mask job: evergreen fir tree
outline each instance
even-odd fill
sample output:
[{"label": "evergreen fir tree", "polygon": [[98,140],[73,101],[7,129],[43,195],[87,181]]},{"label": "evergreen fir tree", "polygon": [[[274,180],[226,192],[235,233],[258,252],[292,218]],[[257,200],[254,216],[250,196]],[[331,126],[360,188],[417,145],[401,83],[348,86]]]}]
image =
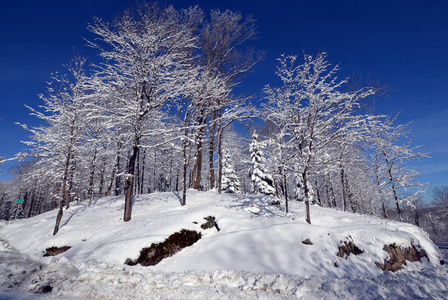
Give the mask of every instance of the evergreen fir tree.
[{"label": "evergreen fir tree", "polygon": [[13,212],[10,218],[10,221],[18,219],[22,219],[25,218],[25,214],[23,208],[21,204],[17,204],[13,211]]},{"label": "evergreen fir tree", "polygon": [[222,181],[222,188],[224,192],[229,193],[238,193],[240,188],[240,183],[236,174],[236,172],[231,162],[230,152],[226,149],[224,149],[223,152],[223,160]]},{"label": "evergreen fir tree", "polygon": [[252,166],[250,172],[250,178],[252,182],[252,191],[259,194],[269,195],[273,195],[275,193],[275,189],[273,186],[273,179],[271,175],[266,172],[264,165],[264,161],[265,161],[263,153],[261,149],[260,144],[257,140],[258,136],[255,132],[252,136],[252,141],[249,148],[251,158]]}]

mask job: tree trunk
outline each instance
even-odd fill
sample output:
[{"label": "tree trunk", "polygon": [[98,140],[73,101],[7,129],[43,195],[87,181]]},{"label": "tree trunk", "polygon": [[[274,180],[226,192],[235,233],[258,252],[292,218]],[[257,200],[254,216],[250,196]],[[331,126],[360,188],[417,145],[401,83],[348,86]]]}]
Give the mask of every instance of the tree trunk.
[{"label": "tree trunk", "polygon": [[343,211],[346,211],[347,209],[346,189],[344,177],[344,169],[341,167],[340,173],[342,189],[343,208]]},{"label": "tree trunk", "polygon": [[383,218],[388,219],[388,217],[386,207],[386,203],[385,205],[386,199],[385,201],[382,191],[381,193],[380,181],[377,173],[376,175],[375,173],[377,186],[378,188],[378,192],[380,193],[380,197],[382,205]]},{"label": "tree trunk", "polygon": [[32,191],[31,200],[31,201],[28,214],[27,218],[30,218],[31,216],[31,214],[33,209],[34,203],[35,205],[36,191],[37,187],[34,187]]},{"label": "tree trunk", "polygon": [[319,190],[317,178],[315,178],[316,191],[316,195],[318,199],[319,206],[322,206],[322,203],[320,194],[320,190]]},{"label": "tree trunk", "polygon": [[89,202],[88,203],[88,207],[92,206],[91,205],[93,193],[94,176],[95,170],[95,164],[97,152],[97,150],[95,146],[94,154],[92,160],[92,162],[90,168],[89,185],[88,194],[88,198]]},{"label": "tree trunk", "polygon": [[156,157],[157,159],[156,152],[156,148],[154,148],[154,160],[153,167],[154,165],[153,170],[153,182],[152,184],[153,188],[153,192],[157,191],[156,190],[156,164],[157,160]]},{"label": "tree trunk", "polygon": [[134,187],[134,192],[138,198],[140,191],[140,156],[139,151],[136,157],[136,164],[134,182],[135,182]]},{"label": "tree trunk", "polygon": [[[23,198],[24,199],[24,203],[22,205],[23,216],[25,217],[25,212],[28,202],[28,198],[29,198],[28,194],[30,193],[26,192],[25,193],[25,194]],[[17,208],[17,212],[19,211]]]},{"label": "tree trunk", "polygon": [[386,220],[388,218],[387,211],[386,212],[385,200],[384,202],[383,197],[381,197],[382,199],[382,206],[383,216]]},{"label": "tree trunk", "polygon": [[215,130],[215,125],[214,123],[216,118],[215,117],[215,111],[213,114],[213,124],[210,130],[210,135],[209,154],[209,175],[210,189],[213,189],[215,186],[215,178],[214,159],[214,150]]},{"label": "tree trunk", "polygon": [[328,184],[326,182],[325,184],[325,188],[326,196],[328,204],[328,207],[332,208],[332,204],[329,192]]},{"label": "tree trunk", "polygon": [[306,208],[306,222],[309,224],[311,224],[310,213],[310,209],[309,192],[307,180],[307,175],[306,168],[304,172],[302,175],[304,183],[305,200]]},{"label": "tree trunk", "polygon": [[222,192],[222,133],[219,134],[218,147],[218,193],[221,194]]},{"label": "tree trunk", "polygon": [[353,195],[351,191],[350,186],[348,182],[347,176],[348,175],[344,174],[345,179],[345,186],[347,190],[347,195],[352,211],[352,212],[356,213],[357,211],[357,204],[353,198]]},{"label": "tree trunk", "polygon": [[[201,188],[202,165],[202,159],[203,155],[202,151],[203,135],[205,128],[206,127],[201,127],[199,130],[198,136],[197,151],[195,156],[195,160],[193,170],[192,188],[196,190],[200,190]],[[198,122],[200,125],[204,125],[204,121],[202,117]]]},{"label": "tree trunk", "polygon": [[145,168],[146,152],[146,148],[144,148],[142,162],[142,169],[140,179],[141,179],[140,188],[140,194],[143,194],[144,192],[144,184]]},{"label": "tree trunk", "polygon": [[[182,197],[182,201],[181,205],[183,206],[186,205],[186,196],[187,182],[186,184],[187,178],[187,171],[188,163],[187,152],[188,142],[186,138],[184,142],[183,153],[183,184]],[[184,134],[187,135],[187,133]]]},{"label": "tree trunk", "polygon": [[287,214],[289,211],[288,196],[287,185],[287,181],[286,174],[283,174],[284,186],[285,203],[285,210]]},{"label": "tree trunk", "polygon": [[331,183],[331,177],[329,173],[327,175],[327,189],[329,188],[331,198],[329,198],[330,206],[331,208],[331,206],[335,208],[337,207],[336,199],[333,187]]},{"label": "tree trunk", "polygon": [[65,204],[63,198],[60,202],[60,206],[58,214],[56,220],[56,224],[54,230],[53,235],[56,235],[59,230],[59,229],[63,214],[63,209]]},{"label": "tree trunk", "polygon": [[186,193],[187,185],[186,181],[187,173],[187,164],[184,163],[183,168],[183,184],[182,201],[182,206],[185,206],[186,204]]},{"label": "tree trunk", "polygon": [[[68,152],[66,159],[63,178],[62,187],[62,195],[60,203],[60,207],[56,221],[56,222],[53,234],[54,236],[58,232],[63,213],[63,209],[65,204],[65,200],[67,199],[67,190],[66,190],[68,174],[70,163],[71,156],[72,152],[72,146],[73,142],[71,142],[69,147]],[[72,129],[72,135],[73,133],[73,129]]]},{"label": "tree trunk", "polygon": [[201,188],[201,183],[202,163],[202,135],[199,139],[197,146],[197,152],[195,156],[195,160],[193,168],[192,181],[192,188],[196,190],[200,190]]},{"label": "tree trunk", "polygon": [[420,213],[418,210],[414,212],[414,219],[415,223],[419,228],[420,226],[419,220],[420,218]]},{"label": "tree trunk", "polygon": [[[98,193],[99,197],[103,197],[103,192],[105,180],[104,176],[105,176],[106,163],[105,160],[104,153],[101,160],[100,177],[99,189]],[[104,152],[105,154],[106,150],[104,147]]]},{"label": "tree trunk", "polygon": [[125,198],[124,219],[123,217],[124,222],[127,222],[131,220],[132,211],[133,193],[134,182],[135,166],[136,158],[138,154],[139,150],[139,142],[138,139],[135,143],[128,165],[126,174],[125,189]]},{"label": "tree trunk", "polygon": [[390,178],[392,190],[393,192],[394,198],[396,205],[398,215],[401,222],[405,222],[404,221],[401,210],[399,205],[399,201],[396,190],[395,185],[391,171],[391,169],[388,169],[388,171]]},{"label": "tree trunk", "polygon": [[111,173],[111,177],[110,182],[105,195],[108,196],[112,195],[111,194],[111,191],[113,186],[113,182],[114,182],[116,178],[117,170],[119,169],[119,165],[120,159],[119,160],[120,152],[120,144],[118,141],[117,148],[117,152],[115,160],[115,164],[113,168]]},{"label": "tree trunk", "polygon": [[[120,195],[122,182],[122,177],[120,176],[116,176],[115,181],[115,196],[116,196]],[[117,173],[120,173],[120,166],[121,148],[121,142],[119,141],[117,145],[117,155],[116,159]]]},{"label": "tree trunk", "polygon": [[[71,199],[71,191],[73,191],[73,183],[74,173],[76,161],[74,161],[71,165],[70,169],[70,173],[69,188],[68,187],[69,194],[66,202],[66,209],[68,209],[70,205]],[[73,154],[72,152],[72,156],[73,158]]]},{"label": "tree trunk", "polygon": [[41,209],[42,203],[43,203],[45,198],[42,194],[41,189],[40,192],[38,194],[39,198],[38,196],[38,201],[36,209],[36,214],[40,214],[41,213]]},{"label": "tree trunk", "polygon": [[222,140],[223,136],[222,119],[222,109],[221,107],[218,111],[218,134],[219,132],[218,139],[218,191],[220,195],[222,191]]}]

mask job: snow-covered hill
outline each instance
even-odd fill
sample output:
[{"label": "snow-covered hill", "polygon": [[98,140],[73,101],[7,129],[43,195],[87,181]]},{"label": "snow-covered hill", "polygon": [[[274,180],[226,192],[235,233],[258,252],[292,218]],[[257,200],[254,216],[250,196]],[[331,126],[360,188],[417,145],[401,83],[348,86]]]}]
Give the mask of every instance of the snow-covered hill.
[{"label": "snow-covered hill", "polygon": [[[0,282],[4,289],[20,289],[33,292],[43,291],[50,286],[54,295],[118,299],[262,299],[288,299],[292,297],[315,299],[345,297],[349,299],[406,298],[425,298],[444,299],[448,290],[448,275],[446,266],[440,265],[441,253],[422,230],[412,225],[312,206],[312,226],[304,221],[304,204],[292,202],[290,215],[285,215],[283,207],[269,204],[274,198],[243,195],[220,195],[215,192],[203,192],[189,191],[186,206],[181,206],[179,196],[174,193],[157,193],[138,197],[134,203],[132,220],[126,223],[122,221],[124,201],[122,197],[108,197],[97,200],[89,209],[84,202],[65,210],[59,233],[53,237],[52,232],[57,212],[53,211],[28,219],[3,224],[0,230],[0,238],[3,242]],[[127,259],[136,260],[142,248],[161,242],[180,229],[194,230],[202,234],[202,238],[194,244],[150,267],[124,265]],[[382,263],[390,257],[383,246],[393,244],[406,248],[412,245],[425,250],[428,257],[419,262],[408,263],[404,269],[394,273],[382,271],[375,263]],[[351,242],[361,250],[361,254],[338,257],[339,247]],[[69,250],[54,257],[43,257],[45,248],[71,246]],[[214,216],[219,228],[201,229],[207,216]]]}]

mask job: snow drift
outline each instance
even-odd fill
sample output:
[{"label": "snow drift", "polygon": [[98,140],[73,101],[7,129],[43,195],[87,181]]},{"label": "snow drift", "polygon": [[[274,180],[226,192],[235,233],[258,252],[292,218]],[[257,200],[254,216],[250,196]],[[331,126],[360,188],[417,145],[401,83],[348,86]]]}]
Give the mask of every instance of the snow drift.
[{"label": "snow drift", "polygon": [[[35,264],[39,265],[42,272],[29,272],[21,284],[14,287],[36,292],[46,283],[54,286],[53,294],[74,296],[115,298],[134,295],[169,298],[166,293],[194,299],[204,298],[234,298],[236,294],[241,298],[305,296],[326,297],[347,294],[357,298],[363,290],[371,290],[374,285],[382,285],[369,294],[373,297],[392,297],[387,289],[402,279],[403,289],[392,288],[394,295],[424,297],[430,290],[433,296],[442,295],[448,286],[445,267],[440,264],[442,256],[435,245],[421,229],[412,225],[312,206],[312,225],[304,221],[304,203],[291,202],[291,213],[286,215],[282,206],[270,205],[273,198],[244,195],[220,195],[213,191],[207,192],[188,191],[187,206],[181,206],[179,196],[174,193],[157,193],[138,197],[134,203],[132,221],[123,223],[123,197],[107,197],[99,199],[90,208],[82,201],[65,211],[59,233],[53,237],[52,232],[57,212],[53,211],[31,218],[3,224],[0,230],[0,238],[4,240],[4,253],[11,253],[15,249]],[[202,238],[192,245],[150,267],[124,265],[127,259],[136,260],[141,249],[163,241],[172,234],[183,229],[194,230],[202,234]],[[384,247],[393,244],[405,248],[414,247],[425,250],[427,257],[415,262],[410,262],[396,273],[384,272],[377,266],[390,258]],[[362,253],[337,256],[340,246],[353,243]],[[69,250],[54,257],[43,257],[46,248],[69,246]],[[200,228],[207,216],[214,216],[220,231],[213,227],[206,229]],[[0,276],[3,287],[13,279]],[[33,283],[32,276],[40,276],[40,280]],[[415,282],[414,288],[409,288],[408,282]]]}]

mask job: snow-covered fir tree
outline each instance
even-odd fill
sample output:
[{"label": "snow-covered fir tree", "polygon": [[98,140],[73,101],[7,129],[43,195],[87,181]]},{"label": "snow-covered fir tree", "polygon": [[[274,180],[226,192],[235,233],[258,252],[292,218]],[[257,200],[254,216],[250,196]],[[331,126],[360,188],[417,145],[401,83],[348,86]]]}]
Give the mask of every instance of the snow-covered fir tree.
[{"label": "snow-covered fir tree", "polygon": [[22,219],[25,218],[25,213],[21,204],[17,204],[12,213],[10,219],[10,221],[18,219]]},{"label": "snow-covered fir tree", "polygon": [[222,190],[227,193],[238,193],[240,189],[240,183],[237,176],[235,169],[232,164],[231,160],[230,153],[227,149],[223,149],[223,155],[222,186]]},{"label": "snow-covered fir tree", "polygon": [[254,133],[252,136],[252,141],[250,145],[250,153],[252,165],[250,172],[250,176],[252,183],[252,191],[256,193],[267,195],[271,195],[275,193],[275,189],[273,185],[273,179],[271,175],[266,172],[264,165],[264,155],[258,141],[258,134]]}]

